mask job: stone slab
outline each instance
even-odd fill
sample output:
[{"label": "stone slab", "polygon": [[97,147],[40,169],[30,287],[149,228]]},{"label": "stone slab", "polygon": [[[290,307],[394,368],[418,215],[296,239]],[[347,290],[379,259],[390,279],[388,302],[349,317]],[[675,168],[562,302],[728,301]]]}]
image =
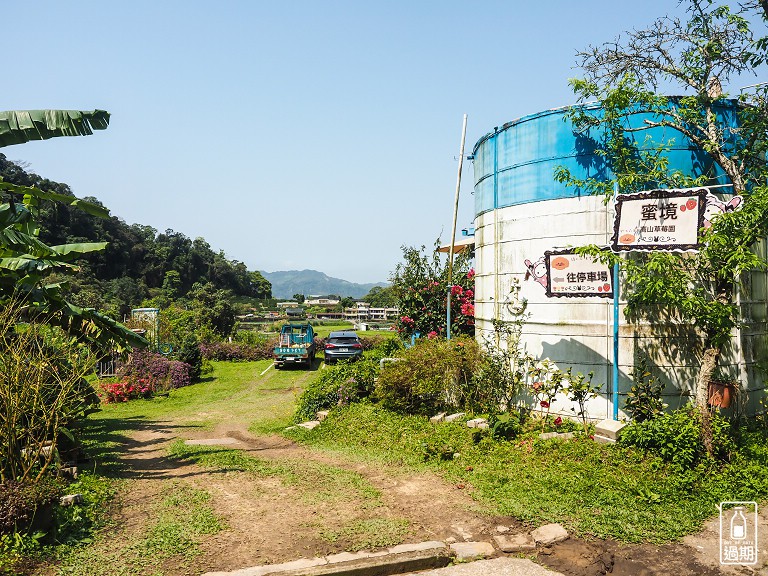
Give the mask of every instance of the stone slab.
[{"label": "stone slab", "polygon": [[622,429],[627,426],[627,423],[613,420],[609,420],[605,419],[597,423],[595,427],[595,436],[599,435],[610,439],[617,440],[620,436]]},{"label": "stone slab", "polygon": [[535,550],[536,544],[532,536],[526,533],[520,534],[501,534],[492,536],[497,546],[502,552],[511,553],[526,551]]},{"label": "stone slab", "polygon": [[388,549],[388,554],[398,554],[412,552],[432,550],[439,550],[447,548],[445,543],[441,541],[427,541],[425,542],[410,544],[403,544],[392,547]]},{"label": "stone slab", "polygon": [[539,434],[539,439],[545,440],[550,439],[555,439],[564,440],[573,439],[576,435],[572,432],[561,433],[555,432],[549,432],[547,433],[543,433]]},{"label": "stone slab", "polygon": [[617,440],[598,435],[594,435],[593,437],[594,441],[600,444],[615,444]]},{"label": "stone slab", "polygon": [[454,559],[451,552],[447,547],[443,548],[393,554],[385,553],[385,554],[346,562],[330,563],[304,569],[273,573],[273,576],[387,576],[437,568],[447,566]]},{"label": "stone slab", "polygon": [[430,418],[430,422],[434,423],[438,423],[444,421],[446,415],[445,411],[440,413]]},{"label": "stone slab", "polygon": [[273,574],[306,570],[323,566],[328,564],[327,559],[322,557],[307,559],[301,559],[285,563],[257,566],[226,572],[221,571],[205,573],[203,576],[263,576],[269,574]]},{"label": "stone slab", "polygon": [[560,573],[550,570],[527,559],[503,557],[481,560],[469,563],[465,563],[419,573],[419,576],[543,576],[564,576]]},{"label": "stone slab", "polygon": [[371,552],[361,551],[356,553],[344,552],[327,556],[325,557],[329,565],[342,562],[349,562],[364,559],[386,555],[388,551],[376,552]]},{"label": "stone slab", "polygon": [[186,445],[195,446],[214,446],[235,445],[240,443],[237,439],[228,437],[223,438],[198,439],[190,440],[186,440],[185,443]]},{"label": "stone slab", "polygon": [[489,557],[494,555],[496,551],[492,544],[485,542],[458,542],[450,545],[450,548],[455,552],[457,560],[466,560]]},{"label": "stone slab", "polygon": [[467,427],[472,428],[488,428],[488,423],[485,418],[475,418],[467,421]]},{"label": "stone slab", "polygon": [[543,526],[542,526],[531,532],[531,535],[537,544],[548,545],[565,540],[570,536],[562,525],[558,524],[548,524]]},{"label": "stone slab", "polygon": [[496,526],[496,532],[499,534],[505,534],[510,532],[512,528],[505,526],[501,525],[497,525],[499,526]]},{"label": "stone slab", "polygon": [[451,422],[462,419],[466,414],[463,412],[458,412],[460,413],[455,413],[444,417],[445,422]]},{"label": "stone slab", "polygon": [[206,573],[202,576],[373,576],[386,576],[408,572],[432,569],[447,566],[454,559],[454,552],[447,547],[444,542],[430,541],[414,544],[405,544],[377,552],[340,553],[321,558],[303,559],[288,563],[256,566],[227,572],[222,571]]},{"label": "stone slab", "polygon": [[60,506],[65,507],[77,504],[81,504],[84,500],[82,494],[76,493],[78,494],[73,494],[62,496],[60,499]]},{"label": "stone slab", "polygon": [[316,420],[321,422],[327,418],[329,414],[329,411],[325,410],[323,411],[318,411],[316,414]]},{"label": "stone slab", "polygon": [[311,430],[315,428],[320,425],[320,421],[316,420],[312,420],[314,421],[310,421],[298,424],[297,426],[308,430]]}]

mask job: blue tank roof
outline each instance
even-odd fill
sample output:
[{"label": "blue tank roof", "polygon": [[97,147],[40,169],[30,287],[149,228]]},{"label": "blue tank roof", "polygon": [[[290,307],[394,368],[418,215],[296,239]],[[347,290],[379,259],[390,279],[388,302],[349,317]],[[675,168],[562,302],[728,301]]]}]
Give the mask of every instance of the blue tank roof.
[{"label": "blue tank roof", "polygon": [[[497,208],[538,201],[579,196],[585,191],[554,181],[555,170],[561,166],[568,169],[574,178],[581,179],[593,178],[610,180],[611,172],[604,159],[595,153],[599,143],[588,130],[579,132],[566,114],[572,107],[564,107],[532,114],[505,124],[482,137],[474,146],[475,215]],[[688,175],[707,174],[725,184],[722,171],[703,150],[696,147],[681,132],[668,128],[652,128],[639,133],[643,140],[650,135],[649,149],[653,144],[671,141],[671,146],[665,154],[669,159],[670,170],[679,170]],[[727,100],[718,105],[718,113],[727,125],[735,125],[737,101]],[[653,115],[644,112],[631,116],[631,126],[639,126]],[[585,104],[580,107],[599,113],[599,104]]]}]

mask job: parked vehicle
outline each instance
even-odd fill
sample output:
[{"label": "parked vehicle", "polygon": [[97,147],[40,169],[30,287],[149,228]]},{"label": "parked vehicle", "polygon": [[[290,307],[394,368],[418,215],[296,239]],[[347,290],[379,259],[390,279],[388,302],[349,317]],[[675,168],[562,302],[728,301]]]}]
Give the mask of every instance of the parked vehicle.
[{"label": "parked vehicle", "polygon": [[363,353],[363,347],[357,335],[354,331],[332,331],[326,340],[324,352],[324,356],[326,364],[333,363],[340,359],[350,359],[352,360],[361,358]]},{"label": "parked vehicle", "polygon": [[274,365],[277,370],[287,363],[292,364],[303,364],[310,368],[315,357],[316,349],[314,338],[314,328],[308,323],[288,323],[281,327],[278,343],[273,350],[273,355]]}]

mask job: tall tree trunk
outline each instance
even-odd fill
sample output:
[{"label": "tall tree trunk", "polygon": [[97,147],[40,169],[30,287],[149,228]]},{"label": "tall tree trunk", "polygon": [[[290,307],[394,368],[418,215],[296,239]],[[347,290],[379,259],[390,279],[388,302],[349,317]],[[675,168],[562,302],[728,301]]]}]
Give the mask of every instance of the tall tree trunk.
[{"label": "tall tree trunk", "polygon": [[720,347],[709,346],[705,350],[697,381],[696,388],[695,403],[701,420],[702,432],[702,439],[708,454],[712,456],[713,450],[713,442],[711,426],[711,416],[708,404],[708,393],[709,383],[716,368],[718,359],[721,351]]}]

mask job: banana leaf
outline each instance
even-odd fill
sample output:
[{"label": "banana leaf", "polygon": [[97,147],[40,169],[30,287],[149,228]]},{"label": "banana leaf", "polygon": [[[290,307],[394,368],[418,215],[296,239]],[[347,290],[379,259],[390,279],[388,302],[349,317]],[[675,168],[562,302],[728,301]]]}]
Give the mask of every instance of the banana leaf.
[{"label": "banana leaf", "polygon": [[8,111],[0,112],[0,147],[28,142],[34,140],[43,140],[61,136],[83,136],[92,134],[94,130],[102,130],[108,127],[110,116],[108,112],[101,110],[87,111],[65,110],[30,110],[26,111]]},{"label": "banana leaf", "polygon": [[105,218],[110,216],[108,208],[71,196],[48,191],[44,191],[34,187],[20,186],[0,181],[0,190],[15,194],[22,195],[26,204],[32,204],[32,199],[38,199],[56,201],[64,203],[80,209],[94,216]]}]

